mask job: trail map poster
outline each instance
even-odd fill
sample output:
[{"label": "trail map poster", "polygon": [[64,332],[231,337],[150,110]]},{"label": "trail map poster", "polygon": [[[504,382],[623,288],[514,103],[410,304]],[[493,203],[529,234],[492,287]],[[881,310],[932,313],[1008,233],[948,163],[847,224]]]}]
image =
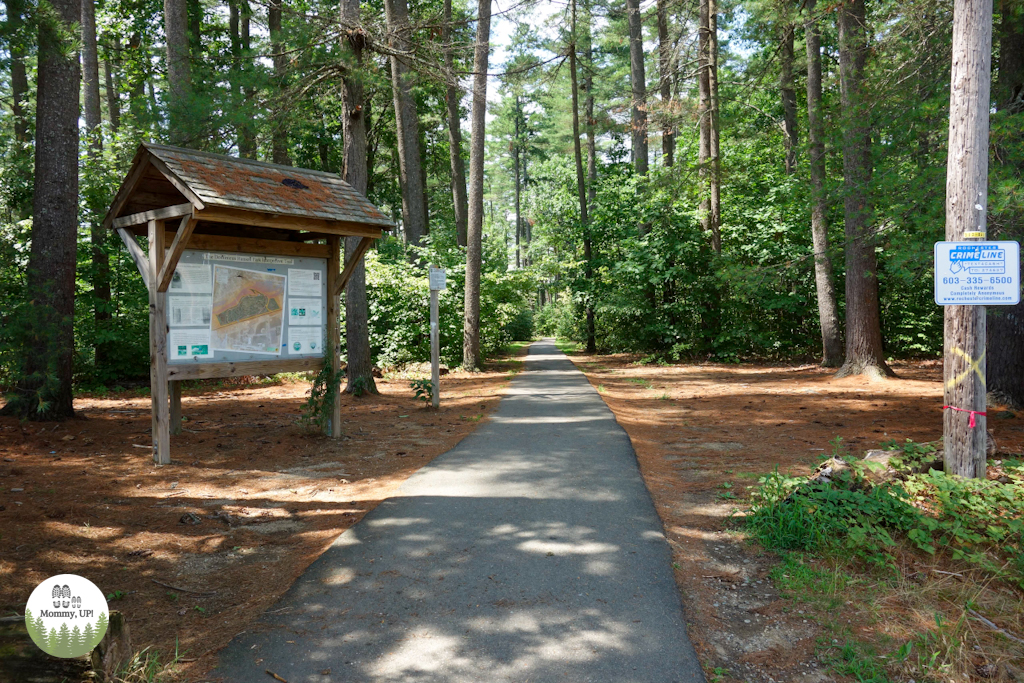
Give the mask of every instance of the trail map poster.
[{"label": "trail map poster", "polygon": [[185,250],[172,281],[180,285],[169,290],[167,300],[168,362],[193,364],[266,360],[324,356],[327,297],[326,283],[327,261],[321,258],[277,256]]},{"label": "trail map poster", "polygon": [[212,345],[214,350],[246,352],[280,355],[281,347],[286,276],[228,266],[215,265],[213,287]]}]

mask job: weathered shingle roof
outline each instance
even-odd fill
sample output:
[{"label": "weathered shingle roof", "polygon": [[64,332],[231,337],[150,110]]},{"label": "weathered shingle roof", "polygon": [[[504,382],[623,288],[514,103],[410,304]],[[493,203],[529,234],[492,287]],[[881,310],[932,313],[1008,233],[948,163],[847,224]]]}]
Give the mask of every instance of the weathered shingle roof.
[{"label": "weathered shingle roof", "polygon": [[161,171],[165,176],[169,172],[197,196],[204,205],[225,207],[280,215],[309,217],[323,220],[356,223],[387,229],[394,227],[392,221],[363,196],[335,174],[143,142],[135,163],[143,163],[146,152],[165,166]]}]

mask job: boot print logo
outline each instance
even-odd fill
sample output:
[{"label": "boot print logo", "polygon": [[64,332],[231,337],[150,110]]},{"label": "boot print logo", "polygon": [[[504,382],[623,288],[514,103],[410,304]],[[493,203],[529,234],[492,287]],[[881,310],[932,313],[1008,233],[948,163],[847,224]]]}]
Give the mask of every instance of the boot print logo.
[{"label": "boot print logo", "polygon": [[87,579],[73,574],[62,574],[46,580],[36,587],[29,598],[25,611],[26,626],[32,640],[45,652],[56,657],[67,658],[81,657],[93,649],[105,635],[108,623],[108,607],[103,594],[97,586]]}]

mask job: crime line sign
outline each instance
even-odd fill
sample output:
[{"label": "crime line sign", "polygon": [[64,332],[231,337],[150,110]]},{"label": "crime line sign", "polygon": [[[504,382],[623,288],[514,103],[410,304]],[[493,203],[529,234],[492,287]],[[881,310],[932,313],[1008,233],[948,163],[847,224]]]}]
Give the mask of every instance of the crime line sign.
[{"label": "crime line sign", "polygon": [[938,305],[1017,305],[1021,300],[1019,243],[1012,241],[980,242],[937,242],[934,246],[935,279],[934,284],[935,300]]}]

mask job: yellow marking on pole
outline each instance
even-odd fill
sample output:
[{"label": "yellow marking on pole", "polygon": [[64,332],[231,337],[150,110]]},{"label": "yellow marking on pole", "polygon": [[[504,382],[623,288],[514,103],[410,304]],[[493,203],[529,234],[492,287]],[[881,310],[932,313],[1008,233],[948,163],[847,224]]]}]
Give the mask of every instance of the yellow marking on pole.
[{"label": "yellow marking on pole", "polygon": [[985,360],[985,352],[983,352],[977,361],[973,360],[970,355],[958,347],[954,347],[951,352],[960,356],[970,365],[967,369],[955,377],[950,379],[945,386],[950,389],[954,387],[960,383],[973,372],[977,375],[983,387],[987,388],[985,374],[981,371],[980,364]]}]

